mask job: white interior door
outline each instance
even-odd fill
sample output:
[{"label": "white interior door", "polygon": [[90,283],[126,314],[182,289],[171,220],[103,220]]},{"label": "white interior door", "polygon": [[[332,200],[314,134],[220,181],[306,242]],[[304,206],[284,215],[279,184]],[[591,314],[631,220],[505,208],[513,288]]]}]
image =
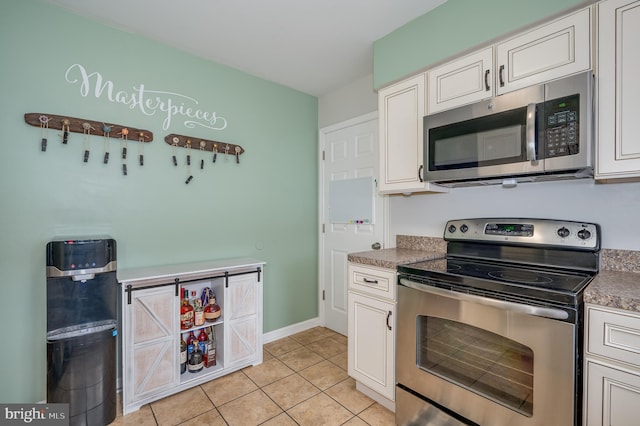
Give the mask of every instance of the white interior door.
[{"label": "white interior door", "polygon": [[[320,317],[325,326],[342,334],[347,335],[347,257],[349,253],[371,250],[373,245],[377,243],[381,247],[384,241],[386,199],[377,192],[377,182],[379,174],[378,147],[378,126],[377,113],[372,113],[349,121],[320,130],[320,150],[324,152],[324,158],[320,166],[320,257],[319,261]],[[359,206],[371,212],[371,220],[367,223],[345,223],[343,211],[349,212],[353,208],[357,216]],[[333,181],[344,180],[367,182],[366,177],[371,177],[372,191],[368,192],[354,189],[352,195],[348,192],[352,185],[343,185],[347,182],[331,185]],[[342,193],[346,189],[347,193],[337,197],[338,187]],[[336,217],[338,209],[342,214]],[[341,202],[345,205],[335,205]],[[334,193],[332,198],[332,186]],[[354,217],[354,221],[360,218]]]}]

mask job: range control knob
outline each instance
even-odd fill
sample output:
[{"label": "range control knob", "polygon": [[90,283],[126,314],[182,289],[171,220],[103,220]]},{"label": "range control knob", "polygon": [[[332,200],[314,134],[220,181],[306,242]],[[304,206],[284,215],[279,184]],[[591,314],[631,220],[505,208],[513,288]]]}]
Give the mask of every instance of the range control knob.
[{"label": "range control knob", "polygon": [[562,238],[566,238],[568,235],[569,237],[570,232],[566,227],[562,227],[557,230],[557,235],[561,237]]},{"label": "range control knob", "polygon": [[585,240],[589,239],[591,236],[591,232],[585,229],[581,229],[577,234],[580,239]]},{"label": "range control knob", "polygon": [[453,224],[448,227],[448,229],[449,233],[453,233],[455,232],[457,228]]},{"label": "range control knob", "polygon": [[466,224],[462,224],[464,225],[461,225],[460,230],[462,233],[466,233],[468,230],[469,229],[467,225]]}]

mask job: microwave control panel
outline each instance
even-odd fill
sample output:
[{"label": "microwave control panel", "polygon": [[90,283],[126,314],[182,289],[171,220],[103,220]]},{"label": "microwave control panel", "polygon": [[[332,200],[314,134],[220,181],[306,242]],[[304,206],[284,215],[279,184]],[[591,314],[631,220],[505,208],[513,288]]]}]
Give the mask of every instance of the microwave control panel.
[{"label": "microwave control panel", "polygon": [[577,154],[579,153],[579,94],[552,100],[544,102],[543,124],[545,145],[545,158],[558,157]]}]

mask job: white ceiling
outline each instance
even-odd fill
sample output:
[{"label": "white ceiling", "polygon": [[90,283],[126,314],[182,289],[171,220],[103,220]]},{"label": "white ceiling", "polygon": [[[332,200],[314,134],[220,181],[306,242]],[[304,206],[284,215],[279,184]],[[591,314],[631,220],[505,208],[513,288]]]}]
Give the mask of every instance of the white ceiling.
[{"label": "white ceiling", "polygon": [[46,0],[80,15],[103,22],[107,25],[149,38],[199,56],[312,95],[320,96],[371,73],[373,61],[373,42],[446,1],[442,0],[107,0]]}]

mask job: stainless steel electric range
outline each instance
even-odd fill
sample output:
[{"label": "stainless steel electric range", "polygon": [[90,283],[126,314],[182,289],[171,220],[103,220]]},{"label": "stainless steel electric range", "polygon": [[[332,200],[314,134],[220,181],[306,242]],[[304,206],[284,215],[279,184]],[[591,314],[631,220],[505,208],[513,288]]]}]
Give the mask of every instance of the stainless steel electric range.
[{"label": "stainless steel electric range", "polygon": [[400,425],[437,425],[474,424],[496,426],[543,425],[578,426],[581,419],[582,377],[583,291],[599,270],[600,244],[600,226],[592,223],[543,219],[501,218],[449,220],[443,233],[448,246],[446,258],[398,266],[398,326],[396,368],[396,423]]}]

